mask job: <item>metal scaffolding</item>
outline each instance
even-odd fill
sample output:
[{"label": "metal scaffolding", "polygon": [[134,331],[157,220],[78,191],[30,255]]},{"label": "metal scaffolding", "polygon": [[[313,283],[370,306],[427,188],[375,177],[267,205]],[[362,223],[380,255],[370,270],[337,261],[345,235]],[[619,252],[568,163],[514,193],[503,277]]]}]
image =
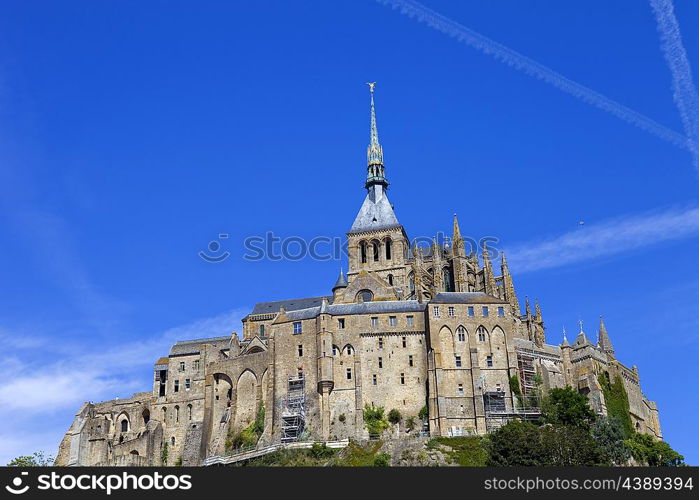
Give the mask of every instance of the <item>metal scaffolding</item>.
[{"label": "metal scaffolding", "polygon": [[283,408],[281,418],[281,442],[286,443],[296,441],[303,432],[305,424],[305,378],[301,372],[297,377],[293,377],[289,376],[287,394],[284,400]]}]

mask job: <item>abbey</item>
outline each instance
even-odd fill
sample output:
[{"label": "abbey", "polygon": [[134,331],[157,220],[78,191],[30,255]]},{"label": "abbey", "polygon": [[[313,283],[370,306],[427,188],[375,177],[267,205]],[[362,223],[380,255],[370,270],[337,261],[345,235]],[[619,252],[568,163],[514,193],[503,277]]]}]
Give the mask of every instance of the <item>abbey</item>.
[{"label": "abbey", "polygon": [[638,371],[619,362],[603,320],[594,343],[581,328],[573,343],[547,344],[541,308],[537,302],[532,312],[528,299],[522,312],[504,253],[496,264],[485,247],[479,255],[467,250],[455,215],[451,242],[435,242],[429,247],[412,246],[387,197],[388,182],[377,131],[372,84],[370,137],[365,199],[348,233],[348,273],[341,273],[328,295],[260,303],[242,320],[242,334],[179,341],[154,365],[153,388],[128,398],[82,405],[60,446],[55,465],[200,465],[209,457],[231,454],[232,438],[257,421],[258,447],[281,443],[370,438],[362,414],[366,405],[399,410],[404,422],[413,421],[416,425],[402,425],[391,432],[398,437],[418,433],[448,436],[486,433],[512,419],[530,419],[538,417],[540,395],[550,388],[570,386],[588,396],[591,407],[599,414],[606,414],[604,382],[622,382],[629,399],[632,422],[637,431],[661,437],[657,406],[642,393]]}]

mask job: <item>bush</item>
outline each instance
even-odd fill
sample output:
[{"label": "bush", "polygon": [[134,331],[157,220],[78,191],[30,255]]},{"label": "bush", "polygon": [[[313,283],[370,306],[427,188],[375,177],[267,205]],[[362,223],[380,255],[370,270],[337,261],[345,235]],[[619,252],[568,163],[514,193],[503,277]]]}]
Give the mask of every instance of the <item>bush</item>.
[{"label": "bush", "polygon": [[509,377],[509,386],[511,391],[513,395],[515,395],[520,403],[521,404],[523,400],[520,383],[518,376],[516,374]]},{"label": "bush", "polygon": [[420,410],[418,414],[418,418],[424,422],[424,421],[428,419],[429,415],[428,410],[428,408],[425,404]]},{"label": "bush", "polygon": [[372,403],[371,407],[367,404],[363,410],[363,414],[365,425],[371,437],[379,437],[389,426],[385,416],[383,407],[375,407]]},{"label": "bush", "polygon": [[489,451],[488,466],[538,466],[544,464],[546,453],[542,445],[539,432],[539,427],[531,423],[515,420],[499,428],[489,436]]},{"label": "bush", "polygon": [[226,451],[255,447],[261,436],[264,430],[265,410],[264,405],[260,405],[256,414],[255,420],[246,427],[236,434],[231,434],[230,430],[226,440],[225,447]]},{"label": "bush", "polygon": [[406,420],[405,424],[406,426],[406,430],[409,432],[413,431],[416,425],[415,417],[411,416],[409,416]]},{"label": "bush", "polygon": [[314,443],[311,448],[310,451],[311,456],[316,459],[323,459],[332,457],[335,453],[335,450],[328,448],[326,444]]},{"label": "bush", "polygon": [[177,466],[182,466],[183,464],[183,456],[180,455],[177,459],[174,465]]},{"label": "bush", "polygon": [[163,445],[161,451],[161,461],[162,465],[167,465],[168,459],[169,448],[167,440],[166,440]]},{"label": "bush", "polygon": [[386,467],[390,466],[390,464],[391,456],[388,454],[384,452],[385,453],[380,453],[375,456],[373,462],[373,466],[376,467]]},{"label": "bush", "polygon": [[459,464],[460,466],[471,467],[483,467],[487,465],[489,456],[488,449],[486,445],[488,439],[480,436],[469,436],[467,437],[435,437],[429,440],[427,444],[428,449],[435,449],[441,446],[449,447],[447,451],[443,450],[450,462]]},{"label": "bush", "polygon": [[396,425],[396,424],[400,423],[402,417],[400,412],[396,409],[391,409],[388,415],[388,421],[392,424]]},{"label": "bush", "polygon": [[605,454],[606,462],[610,465],[623,465],[627,463],[630,456],[629,450],[624,444],[624,433],[623,428],[618,419],[611,417],[598,417],[591,430],[592,437],[593,437]]},{"label": "bush", "polygon": [[343,450],[338,458],[334,461],[334,465],[338,466],[361,467],[374,466],[375,457],[382,445],[381,441],[375,441],[370,443],[365,447],[362,446],[354,441],[350,441],[349,445]]},{"label": "bush", "polygon": [[632,438],[634,432],[629,405],[628,396],[622,381],[621,377],[615,377],[613,382],[610,382],[603,372],[598,375],[598,381],[602,389],[604,396],[608,415],[618,421],[621,426],[625,439]]}]

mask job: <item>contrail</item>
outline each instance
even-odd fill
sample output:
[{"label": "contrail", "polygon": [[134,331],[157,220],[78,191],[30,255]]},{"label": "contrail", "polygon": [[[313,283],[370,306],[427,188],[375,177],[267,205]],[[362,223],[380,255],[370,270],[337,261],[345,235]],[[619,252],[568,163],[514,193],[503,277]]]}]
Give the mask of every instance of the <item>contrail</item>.
[{"label": "contrail", "polygon": [[376,0],[397,10],[403,14],[426,24],[430,27],[439,31],[533,77],[541,80],[581,100],[613,115],[674,145],[684,149],[698,148],[696,142],[692,143],[688,138],[625,106],[585,86],[571,80],[557,72],[454,21],[436,12],[413,0]]},{"label": "contrail", "polygon": [[672,74],[673,97],[679,112],[687,138],[687,145],[692,155],[695,168],[699,171],[699,96],[693,81],[691,69],[682,41],[678,23],[674,13],[673,0],[650,0],[650,4],[654,12],[661,41],[661,49]]},{"label": "contrail", "polygon": [[687,208],[675,208],[664,211],[655,211],[616,218],[604,221],[552,237],[542,238],[517,245],[507,249],[508,261],[512,270],[520,274],[571,265],[624,253],[666,242],[699,237],[699,207]]}]

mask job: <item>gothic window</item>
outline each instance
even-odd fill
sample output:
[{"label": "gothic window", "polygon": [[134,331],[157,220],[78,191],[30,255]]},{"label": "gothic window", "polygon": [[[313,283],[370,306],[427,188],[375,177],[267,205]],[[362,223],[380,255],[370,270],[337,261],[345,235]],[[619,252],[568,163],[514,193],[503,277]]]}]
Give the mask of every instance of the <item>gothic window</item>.
[{"label": "gothic window", "polygon": [[374,240],[373,242],[372,240],[372,245],[373,261],[377,263],[380,259],[380,245],[378,241]]},{"label": "gothic window", "polygon": [[389,238],[385,240],[385,254],[386,260],[391,260],[392,258],[392,240]]},{"label": "gothic window", "polygon": [[121,432],[128,432],[128,421],[127,419],[123,419],[121,422]]},{"label": "gothic window", "polygon": [[174,408],[175,414],[175,422],[179,423],[179,409],[180,409],[178,405],[177,404]]},{"label": "gothic window", "polygon": [[444,268],[443,273],[444,291],[449,292],[453,291],[453,282],[451,270],[448,268]]},{"label": "gothic window", "polygon": [[484,342],[486,341],[487,330],[482,326],[479,326],[477,330],[478,338],[479,341]]},{"label": "gothic window", "polygon": [[412,295],[415,291],[415,285],[413,277],[411,276],[409,279],[409,288]]},{"label": "gothic window", "polygon": [[266,325],[262,324],[260,325],[259,326],[259,335],[262,339],[265,335],[265,326]]},{"label": "gothic window", "polygon": [[362,290],[357,293],[357,297],[358,301],[363,302],[371,302],[373,299],[373,294],[374,293],[369,290]]},{"label": "gothic window", "polygon": [[389,285],[393,286],[394,284],[394,279],[392,274],[388,274],[387,279]]},{"label": "gothic window", "polygon": [[360,245],[360,251],[361,263],[367,263],[367,244],[365,241],[361,241],[359,247]]},{"label": "gothic window", "polygon": [[463,342],[466,340],[466,332],[464,327],[463,326],[459,326],[457,329],[457,337],[458,341]]}]

